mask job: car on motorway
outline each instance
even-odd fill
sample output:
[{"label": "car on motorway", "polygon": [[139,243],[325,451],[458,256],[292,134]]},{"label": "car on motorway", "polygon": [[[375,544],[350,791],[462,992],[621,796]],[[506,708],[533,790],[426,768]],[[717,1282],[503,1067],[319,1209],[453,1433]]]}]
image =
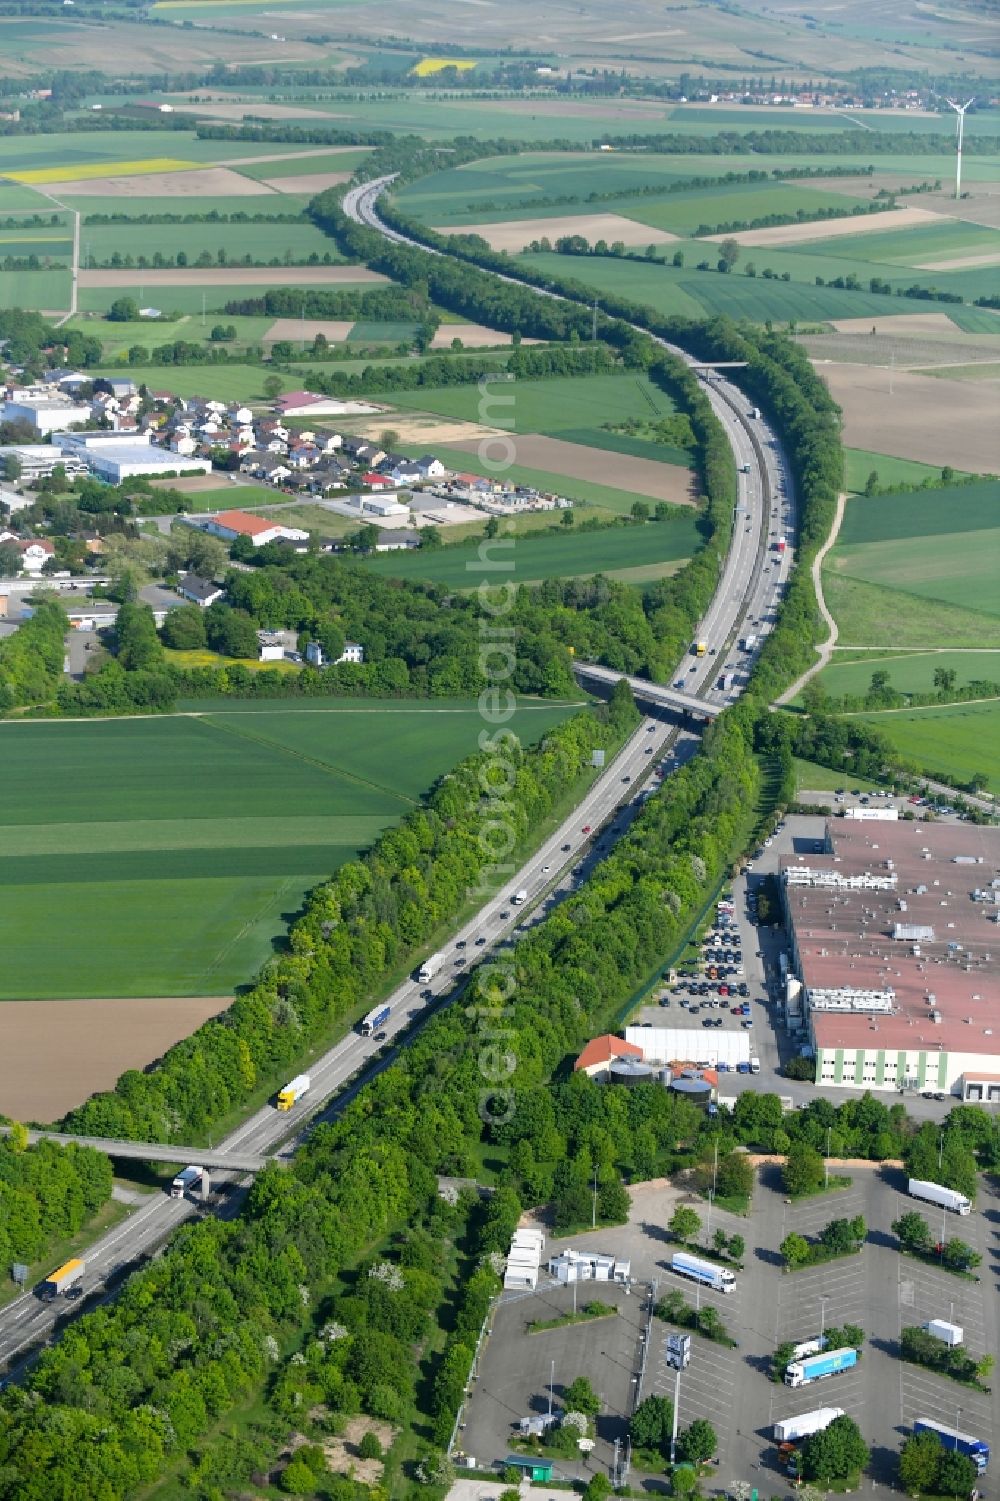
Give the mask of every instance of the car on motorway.
[{"label": "car on motorway", "polygon": [[621,779],[623,783],[629,783],[631,780],[631,774],[624,774]]},{"label": "car on motorway", "polygon": [[551,868],[549,864],[547,864],[542,866],[542,874],[548,874]]},{"label": "car on motorway", "polygon": [[468,963],[464,956],[459,956],[454,961],[454,967],[458,968],[463,967]]},{"label": "car on motorway", "polygon": [[561,852],[569,852],[571,849],[571,843],[564,843],[561,847]]},{"label": "car on motorway", "polygon": [[463,939],[456,942],[456,949],[461,950],[465,949],[467,946],[467,941]]},{"label": "car on motorway", "polygon": [[435,992],[430,988],[426,988],[420,991],[420,998],[425,1001],[433,999]]},{"label": "car on motorway", "polygon": [[375,1042],[385,1042],[388,1034],[383,1030],[372,1035],[372,1040]]},{"label": "car on motorway", "polygon": [[84,1295],[84,1289],[81,1285],[77,1284],[68,1289],[64,1295],[66,1300],[74,1301],[80,1298]]},{"label": "car on motorway", "polygon": [[480,947],[485,945],[487,941],[485,936],[479,936],[475,941],[475,946]]},{"label": "car on motorway", "polygon": [[589,834],[591,831],[591,827],[588,823],[588,825],[583,826],[582,831],[583,834]]}]

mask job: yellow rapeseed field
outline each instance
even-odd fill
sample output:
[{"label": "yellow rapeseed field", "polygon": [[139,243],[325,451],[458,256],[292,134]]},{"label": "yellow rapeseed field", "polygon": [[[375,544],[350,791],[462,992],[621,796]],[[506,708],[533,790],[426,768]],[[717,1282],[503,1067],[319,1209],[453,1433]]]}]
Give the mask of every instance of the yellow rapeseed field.
[{"label": "yellow rapeseed field", "polygon": [[459,71],[466,71],[472,69],[476,66],[476,60],[441,57],[423,58],[412,70],[415,75],[421,77],[429,76],[452,66]]},{"label": "yellow rapeseed field", "polygon": [[73,180],[92,179],[110,176],[134,175],[195,169],[205,164],[178,159],[164,158],[151,158],[136,161],[77,163],[61,166],[30,169],[19,171],[6,171],[3,176],[26,185],[33,185]]}]

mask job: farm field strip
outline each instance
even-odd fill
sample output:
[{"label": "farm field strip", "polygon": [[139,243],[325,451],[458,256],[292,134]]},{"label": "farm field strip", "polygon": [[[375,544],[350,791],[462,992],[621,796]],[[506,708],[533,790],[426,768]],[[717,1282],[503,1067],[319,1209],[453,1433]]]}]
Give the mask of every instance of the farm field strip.
[{"label": "farm field strip", "polygon": [[870,583],[839,573],[827,566],[823,574],[824,592],[827,604],[839,626],[839,645],[852,648],[889,647],[919,651],[935,650],[944,644],[950,648],[1000,647],[1000,622],[994,615]]},{"label": "farm field strip", "polygon": [[[520,434],[515,445],[518,464],[573,481],[592,482],[627,491],[638,497],[681,505],[694,505],[696,500],[691,472],[687,467],[601,448],[591,448],[577,442],[566,443],[556,436]],[[443,446],[453,455],[456,468],[463,466],[469,454],[474,458],[482,452],[483,444],[481,440]]]},{"label": "farm field strip", "polygon": [[879,730],[897,747],[899,753],[925,770],[953,783],[966,784],[976,773],[986,773],[992,790],[1000,789],[1000,702],[960,705],[856,716]]},{"label": "farm field strip", "polygon": [[958,650],[945,649],[923,653],[865,653],[856,661],[839,661],[836,654],[831,664],[823,669],[818,678],[822,687],[833,696],[849,694],[863,695],[868,691],[872,673],[881,670],[887,671],[892,688],[902,693],[921,693],[934,691],[934,675],[937,670],[955,671],[957,687],[978,680],[1000,681],[1000,649],[980,649]]},{"label": "farm field strip", "polygon": [[829,568],[866,582],[990,614],[1000,615],[1000,589],[996,586],[1000,573],[1000,527],[989,530],[956,532],[950,535],[919,536],[907,539],[896,538],[854,546],[837,546],[828,561]]},{"label": "farm field strip", "polygon": [[[5,774],[0,793],[0,940],[4,954],[0,1000],[92,996],[219,996],[247,979],[265,958],[307,889],[367,846],[460,757],[474,750],[481,719],[476,705],[465,701],[415,704],[376,700],[328,700],[309,706],[195,701],[197,711],[160,718],[66,722],[9,722],[0,727]],[[515,729],[532,740],[573,710],[565,704],[533,704],[515,716]],[[46,942],[53,911],[60,911],[61,943]]]},{"label": "farm field strip", "polygon": [[[837,548],[894,539],[904,541],[928,535],[952,535],[958,532],[1000,528],[1000,481],[981,481],[966,485],[939,486],[925,491],[871,497],[848,502],[837,540]],[[871,454],[866,456],[877,460],[878,455]]]},{"label": "farm field strip", "polygon": [[[525,582],[548,577],[581,577],[623,569],[644,569],[662,563],[677,563],[695,553],[701,542],[692,519],[686,519],[586,532],[565,531],[518,538],[510,553],[513,580]],[[415,553],[382,554],[364,565],[380,574],[411,579],[425,579],[454,588],[476,588],[481,574],[476,570],[480,554],[478,541],[436,549],[429,554]]]},{"label": "farm field strip", "polygon": [[843,432],[846,445],[867,450],[878,449],[933,465],[950,465],[957,469],[983,473],[1000,473],[1000,430],[996,424],[996,394],[985,385],[964,385],[960,403],[944,399],[940,382],[929,376],[867,366],[827,363],[817,367],[844,413]]}]

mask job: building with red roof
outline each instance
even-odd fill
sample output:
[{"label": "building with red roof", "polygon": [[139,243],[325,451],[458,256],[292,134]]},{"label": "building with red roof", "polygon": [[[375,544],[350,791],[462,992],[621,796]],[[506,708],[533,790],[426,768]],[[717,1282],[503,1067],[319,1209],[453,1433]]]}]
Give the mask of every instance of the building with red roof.
[{"label": "building with red roof", "polygon": [[641,1060],[643,1056],[642,1049],[634,1044],[612,1035],[607,1034],[590,1041],[583,1050],[574,1064],[574,1071],[584,1072],[591,1077],[598,1077],[606,1074],[615,1060],[621,1058],[630,1058]]},{"label": "building with red roof", "polygon": [[201,525],[204,530],[231,543],[238,537],[248,537],[256,548],[269,542],[281,539],[293,541],[308,541],[309,532],[295,528],[239,510],[228,510],[202,520],[196,517],[191,519],[191,524]]}]

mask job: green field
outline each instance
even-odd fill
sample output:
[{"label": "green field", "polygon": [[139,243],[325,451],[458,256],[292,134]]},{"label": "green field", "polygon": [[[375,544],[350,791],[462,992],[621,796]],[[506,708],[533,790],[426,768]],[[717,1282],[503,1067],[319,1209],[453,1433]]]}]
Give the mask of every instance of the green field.
[{"label": "green field", "polygon": [[225,364],[221,365],[167,365],[96,370],[92,373],[129,378],[138,386],[144,384],[154,390],[168,390],[182,397],[199,396],[211,399],[262,403],[266,401],[261,388],[262,382],[270,372],[277,374],[283,383],[283,390],[300,389],[299,382],[293,376],[250,365]]},{"label": "green field", "polygon": [[[255,262],[280,261],[289,252],[296,261],[305,261],[314,252],[322,261],[326,256],[338,263],[344,260],[332,240],[308,221],[299,223],[215,223],[163,224],[119,223],[81,226],[81,266],[104,264],[116,252],[123,257],[145,255],[149,260],[156,251],[168,258],[183,250],[192,267],[200,253],[207,251],[213,258],[222,249],[234,264],[248,253]],[[265,212],[263,208],[253,207],[246,212]]]},{"label": "green field", "polygon": [[[693,516],[686,514],[670,521],[586,532],[562,531],[557,533],[516,538],[511,546],[503,542],[464,543],[428,551],[388,553],[372,559],[365,566],[383,574],[410,579],[421,579],[456,588],[476,588],[484,577],[501,577],[522,583],[552,577],[576,577],[643,567],[686,559],[701,545]],[[483,557],[505,564],[503,575],[484,572]]]},{"label": "green field", "polygon": [[[193,491],[186,495],[186,511],[194,513],[237,508],[244,509],[279,503],[287,499],[281,492],[261,485],[237,483],[227,485],[223,483],[218,488]],[[154,481],[154,488],[173,489],[174,481],[159,482]],[[183,481],[180,486],[183,494]]]},{"label": "green field", "polygon": [[94,163],[140,162],[144,160],[166,158],[208,165],[220,160],[258,157],[265,153],[259,142],[200,138],[194,131],[126,130],[117,129],[0,137],[0,171],[25,172],[44,169],[64,169],[65,180],[73,179],[75,168]]},{"label": "green field", "polygon": [[433,412],[524,433],[531,432],[560,438],[566,429],[577,433],[591,427],[597,430],[628,419],[653,420],[671,415],[675,408],[669,396],[645,377],[625,371],[615,374],[501,382],[491,385],[485,400],[477,386],[423,388],[410,392],[389,393],[396,406]]},{"label": "green field", "polygon": [[61,311],[69,308],[71,295],[71,279],[68,261],[64,266],[35,271],[0,271],[0,306],[5,308],[16,307],[49,311]]},{"label": "green field", "polygon": [[[869,476],[874,471],[878,474],[880,486],[899,484],[921,484],[928,479],[940,480],[940,470],[918,461],[899,458],[864,450],[847,448],[845,452],[847,489],[857,496],[863,492]],[[882,504],[882,500],[876,496],[869,504]],[[910,495],[905,498],[912,504],[914,496]],[[852,514],[854,507],[848,507],[848,515]]]},{"label": "green field", "polygon": [[694,235],[701,224],[713,226],[740,220],[752,220],[773,214],[802,215],[806,220],[818,217],[821,210],[834,209],[846,215],[862,201],[842,194],[798,184],[798,183],[762,183],[734,184],[670,194],[658,201],[652,198],[623,201],[615,210],[641,223],[682,235]]},{"label": "green field", "polygon": [[971,484],[940,487],[919,492],[854,499],[847,505],[836,546],[872,543],[1000,528],[1000,481],[987,480]]},{"label": "green field", "polygon": [[[222,314],[226,303],[232,300],[259,297],[266,291],[289,286],[294,289],[302,285],[292,280],[286,280],[283,267],[254,269],[255,280],[232,285],[222,281],[198,281],[199,272],[196,268],[176,273],[185,276],[185,282],[180,285],[82,287],[79,293],[80,312],[106,312],[116,299],[124,295],[132,296],[143,305],[151,305],[168,314],[201,314],[204,307],[208,314]],[[332,291],[371,290],[371,282],[338,282],[328,284]],[[14,273],[29,276],[35,276],[53,273]],[[229,315],[211,320],[229,322]],[[294,278],[294,271],[288,271],[288,277]]]},{"label": "green field", "polygon": [[996,616],[897,590],[891,592],[881,585],[838,574],[827,566],[822,574],[826,601],[838,624],[840,643],[844,646],[861,646],[921,650],[933,650],[943,646],[959,648],[1000,647],[1000,623]]},{"label": "green field", "polygon": [[[360,149],[312,155],[290,156],[280,160],[250,164],[239,169],[242,174],[256,180],[277,181],[283,178],[320,173],[352,173],[370,155],[370,147]],[[303,147],[302,151],[315,151],[316,148]],[[257,154],[269,154],[262,148]]]},{"label": "green field", "polygon": [[990,790],[1000,791],[1000,701],[858,716],[887,736],[902,755],[916,764],[926,773],[957,784],[966,784],[976,773],[986,773]]},{"label": "green field", "polygon": [[832,696],[854,695],[863,696],[868,691],[873,671],[884,671],[888,673],[892,688],[902,693],[924,693],[934,691],[934,672],[939,669],[955,671],[957,686],[962,687],[975,680],[1000,681],[1000,649],[981,650],[892,653],[886,652],[860,654],[856,660],[840,661],[841,654],[836,652],[830,665],[821,672],[819,680],[823,688]]},{"label": "green field", "polygon": [[[903,230],[871,232],[864,232],[864,219],[859,220],[858,234],[803,244],[800,248],[802,254],[810,256],[830,256],[869,263],[879,262],[912,266],[919,262],[996,251],[998,247],[998,230],[964,221],[943,218],[940,224],[915,225]],[[920,207],[919,196],[912,200],[914,207]]]},{"label": "green field", "polygon": [[[0,939],[4,955],[0,998],[224,994],[251,977],[302,902],[303,893],[409,810],[438,776],[475,748],[482,721],[475,703],[326,700],[292,705],[260,703],[191,706],[201,717],[1,725],[4,771],[0,792],[0,885]],[[528,741],[572,712],[564,704],[522,706],[512,723]]]},{"label": "green field", "polygon": [[800,758],[794,758],[797,791],[835,791],[839,788],[846,787],[851,790],[857,788],[861,791],[870,791],[877,785],[852,773],[837,771]]},{"label": "green field", "polygon": [[67,330],[75,330],[102,341],[105,357],[109,359],[125,356],[129,348],[137,345],[151,350],[178,340],[204,343],[206,351],[218,348],[209,338],[212,325],[221,321],[236,328],[236,340],[223,346],[230,351],[249,344],[258,345],[274,320],[269,317],[243,317],[226,315],[221,319],[207,315],[203,323],[199,312],[195,315],[184,315],[177,319],[145,320],[134,322],[110,322],[95,315],[79,315],[67,321],[62,327]]},{"label": "green field", "polygon": [[826,568],[880,587],[1000,617],[1000,527],[979,530],[968,530],[867,543],[857,546],[837,546]]},{"label": "green field", "polygon": [[[906,299],[812,285],[804,282],[754,279],[737,272],[725,275],[715,270],[697,271],[697,261],[705,257],[713,267],[718,254],[715,245],[702,243],[680,246],[688,263],[682,268],[636,260],[591,256],[581,257],[547,253],[527,254],[518,259],[549,274],[582,282],[601,292],[615,293],[667,315],[746,317],[758,322],[770,318],[776,321],[816,322],[836,318],[879,315],[883,317],[914,311],[914,304]],[[761,265],[757,252],[745,251],[745,258]]]}]

